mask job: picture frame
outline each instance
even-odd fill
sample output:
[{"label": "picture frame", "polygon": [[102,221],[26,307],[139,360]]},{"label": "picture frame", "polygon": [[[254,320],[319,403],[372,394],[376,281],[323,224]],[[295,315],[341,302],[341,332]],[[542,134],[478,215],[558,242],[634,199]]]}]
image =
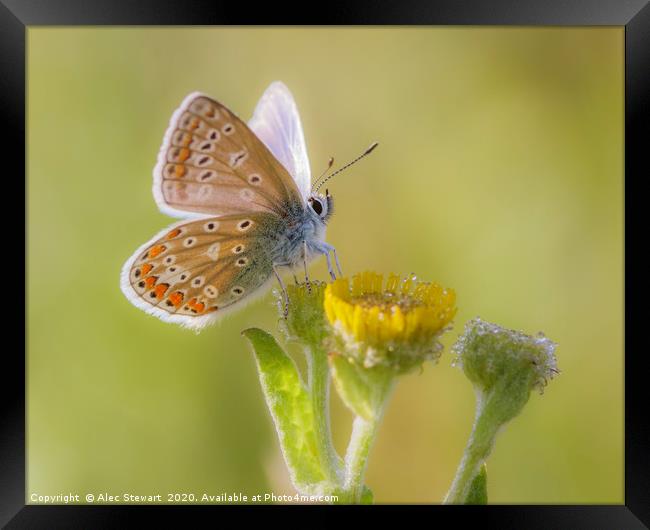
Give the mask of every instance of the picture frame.
[{"label": "picture frame", "polygon": [[[499,0],[492,2],[432,2],[411,0],[403,2],[359,2],[347,3],[345,8],[333,6],[324,8],[320,18],[297,10],[291,16],[292,24],[345,25],[482,25],[625,26],[625,247],[626,279],[629,267],[642,262],[635,254],[633,233],[639,224],[642,195],[639,185],[648,170],[644,158],[647,147],[642,139],[649,123],[650,88],[650,5],[644,0],[545,1]],[[255,14],[245,13],[242,5],[190,0],[184,2],[141,0],[136,2],[97,0],[86,2],[75,0],[0,0],[0,61],[3,123],[14,133],[6,137],[6,150],[16,155],[13,159],[14,171],[24,175],[26,170],[25,93],[26,28],[37,26],[80,25],[285,25],[289,22],[270,6],[259,6]],[[388,509],[419,511],[435,525],[438,517],[456,524],[480,518],[482,523],[504,528],[646,528],[650,523],[650,475],[647,455],[650,439],[644,393],[646,362],[643,349],[636,347],[637,321],[643,313],[629,309],[639,295],[626,288],[625,331],[625,505],[500,506],[478,507],[408,506],[379,508],[382,514]],[[25,359],[13,348],[7,348],[5,355],[5,396],[2,409],[2,477],[0,481],[0,522],[10,528],[64,527],[73,524],[84,527],[123,526],[132,520],[136,509],[131,506],[30,506],[25,503]],[[158,519],[181,524],[189,514],[196,515],[198,508],[164,506],[162,510],[147,506],[147,521]],[[317,508],[326,518],[336,515],[321,506]],[[236,509],[239,516],[246,506],[223,508]],[[268,505],[254,510],[273,510]]]}]

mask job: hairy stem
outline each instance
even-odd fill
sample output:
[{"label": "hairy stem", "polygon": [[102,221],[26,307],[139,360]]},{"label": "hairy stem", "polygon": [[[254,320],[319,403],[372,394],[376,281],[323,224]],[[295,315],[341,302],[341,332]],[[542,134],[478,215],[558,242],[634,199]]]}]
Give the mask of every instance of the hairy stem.
[{"label": "hairy stem", "polygon": [[360,503],[364,489],[364,477],[370,451],[374,442],[389,396],[394,386],[395,379],[391,377],[384,381],[380,389],[380,398],[376,405],[375,413],[370,420],[357,415],[354,420],[352,433],[346,453],[345,464],[346,469],[344,487],[346,502],[356,504]]},{"label": "hairy stem", "polygon": [[473,481],[481,467],[491,452],[500,425],[495,421],[490,409],[490,400],[483,393],[477,393],[477,399],[475,420],[469,440],[449,491],[445,497],[444,504],[465,504]]},{"label": "hairy stem", "polygon": [[347,501],[356,504],[360,502],[363,491],[364,479],[368,456],[376,435],[378,426],[378,422],[374,420],[369,421],[357,416],[354,421],[353,426],[353,430],[349,444],[346,459],[346,478],[344,488],[347,494]]}]

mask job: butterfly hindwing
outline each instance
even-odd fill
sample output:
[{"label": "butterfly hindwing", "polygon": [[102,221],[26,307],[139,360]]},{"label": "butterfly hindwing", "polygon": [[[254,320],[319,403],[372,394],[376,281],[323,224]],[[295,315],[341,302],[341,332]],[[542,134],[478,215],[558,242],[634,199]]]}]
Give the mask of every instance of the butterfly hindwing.
[{"label": "butterfly hindwing", "polygon": [[162,145],[154,172],[154,196],[161,210],[165,213],[176,216],[221,215],[253,211],[275,212],[280,215],[287,204],[302,203],[302,198],[295,182],[287,170],[273,155],[262,141],[233,113],[220,103],[200,93],[193,93],[188,96],[173,115]]},{"label": "butterfly hindwing", "polygon": [[125,264],[122,274],[122,289],[130,300],[137,306],[165,320],[182,324],[192,328],[201,328],[215,320],[226,310],[231,309],[245,298],[249,301],[253,292],[261,292],[261,288],[272,276],[272,261],[266,251],[265,243],[270,226],[277,222],[272,214],[251,212],[247,214],[230,215],[176,223],[157,235],[139,249]]}]

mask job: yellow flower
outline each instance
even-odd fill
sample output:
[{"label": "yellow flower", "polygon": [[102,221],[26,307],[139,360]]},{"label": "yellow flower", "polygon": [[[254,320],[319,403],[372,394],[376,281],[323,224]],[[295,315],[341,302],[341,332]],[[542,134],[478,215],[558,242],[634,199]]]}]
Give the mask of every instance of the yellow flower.
[{"label": "yellow flower", "polygon": [[384,364],[405,371],[425,360],[437,358],[442,347],[436,339],[446,330],[456,312],[454,291],[433,283],[417,281],[414,277],[401,278],[391,273],[384,283],[383,275],[373,272],[363,272],[352,277],[351,281],[346,278],[338,279],[326,287],[324,295],[324,306],[327,318],[343,341],[347,353],[366,367]]}]

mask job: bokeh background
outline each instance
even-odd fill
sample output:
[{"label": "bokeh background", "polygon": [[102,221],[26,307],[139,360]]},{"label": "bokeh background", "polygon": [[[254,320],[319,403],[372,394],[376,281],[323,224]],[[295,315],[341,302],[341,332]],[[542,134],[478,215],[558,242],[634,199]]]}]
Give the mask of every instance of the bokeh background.
[{"label": "bokeh background", "polygon": [[[272,80],[283,80],[293,92],[300,110],[314,174],[320,173],[331,156],[344,163],[377,139],[381,145],[371,156],[330,183],[338,207],[327,234],[348,273],[369,268],[384,272],[412,273],[457,289],[459,310],[448,344],[474,315],[528,332],[544,331],[557,342],[561,373],[542,396],[533,394],[523,414],[504,430],[488,463],[491,503],[623,503],[623,28],[73,28],[59,27],[28,30],[28,494],[107,492],[161,493],[292,492],[258,382],[254,359],[239,331],[253,325],[277,332],[272,294],[198,335],[155,319],[132,306],[119,290],[119,270],[132,251],[173,220],[158,212],[151,194],[151,173],[170,114],[189,91],[205,91],[248,120],[261,93]],[[440,502],[450,484],[471,427],[474,406],[472,388],[446,352],[439,364],[402,378],[391,402],[370,459],[367,480],[378,502]],[[334,394],[333,425],[337,446],[344,451],[352,419]],[[313,275],[326,279],[324,262],[313,265]]]}]

